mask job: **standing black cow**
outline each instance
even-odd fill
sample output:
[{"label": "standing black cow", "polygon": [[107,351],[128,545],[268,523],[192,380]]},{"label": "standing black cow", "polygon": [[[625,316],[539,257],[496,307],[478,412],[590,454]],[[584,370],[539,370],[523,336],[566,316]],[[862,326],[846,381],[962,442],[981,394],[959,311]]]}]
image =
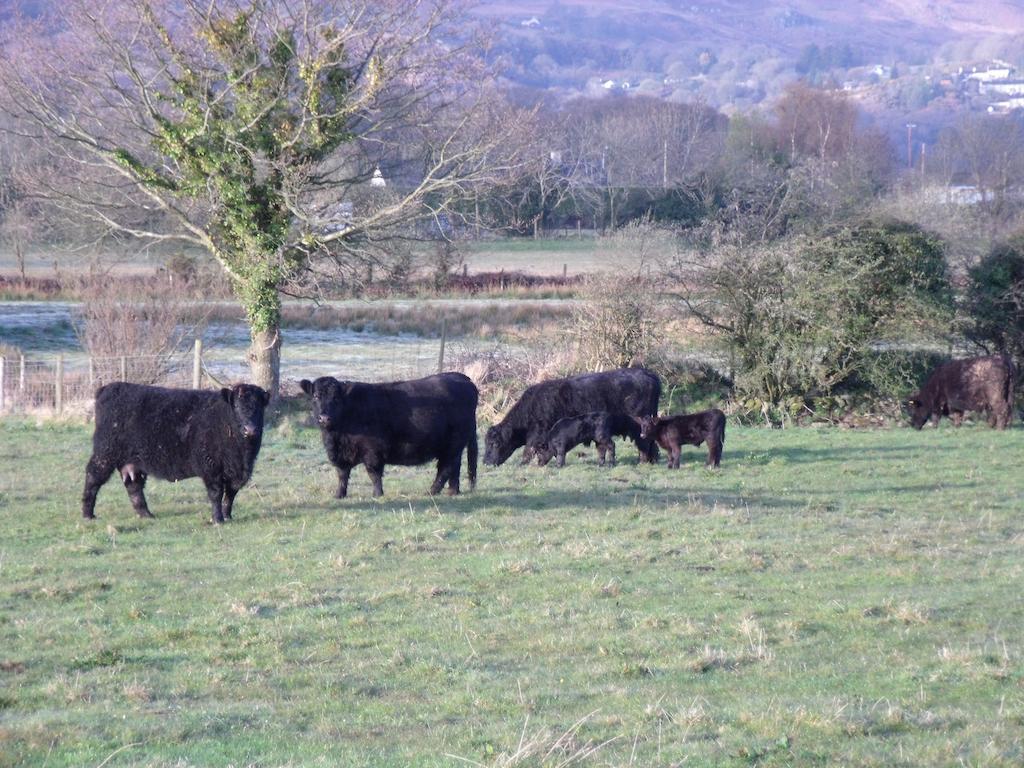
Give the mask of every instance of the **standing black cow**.
[{"label": "standing black cow", "polygon": [[93,518],[97,492],[115,470],[119,471],[135,511],[141,517],[152,517],[144,495],[144,486],[149,475],[175,481],[197,476],[204,482],[212,508],[214,522],[219,523],[231,518],[234,497],[250,478],[261,446],[264,412],[270,396],[260,387],[242,384],[216,391],[172,389],[117,382],[102,387],[96,392],[93,453],[87,465],[82,507],[82,517]]},{"label": "standing black cow", "polygon": [[[505,462],[514,451],[525,445],[523,464],[528,463],[534,454],[536,446],[559,419],[600,411],[612,414],[638,417],[656,413],[661,390],[660,381],[656,374],[644,368],[626,368],[616,370],[545,381],[527,388],[503,420],[486,432],[484,463],[497,466]],[[641,439],[637,430],[634,438],[643,461],[656,461],[657,449],[651,441]]]},{"label": "standing black cow", "polygon": [[664,417],[647,416],[638,420],[643,437],[654,440],[669,453],[668,468],[679,468],[680,462],[681,446],[685,444],[697,446],[706,441],[708,452],[706,466],[719,467],[725,439],[726,416],[720,409],[712,409],[707,411],[690,414],[682,414]]},{"label": "standing black cow", "polygon": [[339,381],[332,376],[300,381],[301,389],[312,398],[313,417],[319,426],[329,460],[336,468],[339,481],[336,498],[346,497],[351,468],[360,463],[364,465],[373,484],[373,496],[383,495],[382,476],[385,465],[419,465],[436,458],[438,471],[429,492],[436,495],[447,482],[450,494],[459,494],[459,478],[463,449],[467,452],[468,476],[471,488],[475,487],[477,463],[476,411],[479,391],[469,378],[459,373],[448,372],[416,380],[379,384]]},{"label": "standing black cow", "polygon": [[993,355],[952,361],[937,368],[918,392],[908,401],[912,411],[912,426],[920,430],[930,417],[937,426],[943,414],[950,417],[956,426],[960,425],[965,411],[987,411],[990,426],[1003,430],[1011,423],[1016,371],[1013,363],[1007,355]]}]

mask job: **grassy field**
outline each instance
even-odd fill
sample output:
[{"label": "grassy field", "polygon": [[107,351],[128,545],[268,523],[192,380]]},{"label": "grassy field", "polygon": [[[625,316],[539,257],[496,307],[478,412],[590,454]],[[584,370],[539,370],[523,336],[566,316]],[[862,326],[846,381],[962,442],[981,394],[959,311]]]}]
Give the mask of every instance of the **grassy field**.
[{"label": "grassy field", "polygon": [[704,470],[701,451],[691,450],[681,470],[635,465],[635,452],[620,444],[621,466],[600,471],[592,453],[573,455],[567,468],[482,468],[478,491],[454,499],[425,497],[431,468],[389,470],[384,499],[372,501],[365,473],[353,474],[352,499],[339,503],[317,434],[292,419],[268,431],[253,483],[240,494],[234,523],[212,528],[201,484],[152,482],[147,490],[155,521],[135,520],[123,489],[112,481],[101,492],[95,523],[79,519],[79,496],[91,431],[87,426],[0,421],[0,766],[354,766],[556,765],[591,745],[588,765],[1021,765],[1024,760],[1024,479],[1024,428],[998,434],[985,428],[859,431],[816,429],[777,431],[730,428],[721,471]]},{"label": "grassy field", "polygon": [[504,239],[471,243],[467,246],[465,260],[471,273],[503,270],[525,272],[531,274],[553,276],[562,274],[564,266],[570,276],[623,267],[621,254],[603,251],[593,236],[577,239],[573,237],[534,240],[530,238]]},{"label": "grassy field", "polygon": [[[564,237],[548,237],[535,240],[529,237],[474,241],[466,243],[464,250],[466,264],[472,273],[504,270],[508,272],[520,271],[545,276],[561,275],[565,264],[569,275],[585,273],[621,266],[621,255],[601,252],[597,239],[590,233],[578,239],[571,233]],[[54,262],[66,273],[86,272],[95,254],[41,248],[27,257],[27,274],[31,277],[54,277]],[[111,269],[113,274],[121,276],[147,274],[164,265],[171,254],[180,249],[153,249],[143,251],[117,252],[103,252],[101,261]],[[17,264],[13,253],[0,247],[0,275],[17,276]],[[429,249],[424,257],[429,261]]]}]

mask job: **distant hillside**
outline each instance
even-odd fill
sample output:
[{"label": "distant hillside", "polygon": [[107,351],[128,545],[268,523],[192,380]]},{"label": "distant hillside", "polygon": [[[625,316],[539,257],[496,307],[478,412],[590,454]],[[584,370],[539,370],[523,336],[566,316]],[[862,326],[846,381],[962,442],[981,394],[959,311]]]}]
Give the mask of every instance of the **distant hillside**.
[{"label": "distant hillside", "polygon": [[846,0],[766,0],[621,0],[525,0],[521,2],[485,0],[474,12],[497,25],[499,54],[505,58],[507,79],[516,84],[561,94],[636,91],[685,101],[699,96],[720,107],[744,108],[777,94],[786,83],[797,77],[819,80],[830,77],[841,83],[847,71],[859,67],[883,67],[886,76],[898,76],[901,66],[922,66],[944,58],[953,61],[996,56],[1010,57],[1015,65],[1024,64],[1024,3],[1011,0]]}]

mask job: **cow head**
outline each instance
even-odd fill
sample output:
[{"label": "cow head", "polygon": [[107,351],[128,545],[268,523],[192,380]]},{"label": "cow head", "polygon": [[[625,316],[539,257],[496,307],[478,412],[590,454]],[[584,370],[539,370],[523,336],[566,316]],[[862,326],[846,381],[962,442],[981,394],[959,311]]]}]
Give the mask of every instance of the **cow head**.
[{"label": "cow head", "polygon": [[911,417],[911,421],[913,428],[920,430],[928,420],[932,414],[932,409],[930,405],[923,400],[922,396],[919,393],[908,399],[907,404]]},{"label": "cow head", "polygon": [[346,389],[344,384],[333,377],[325,376],[312,381],[302,379],[300,386],[304,393],[311,397],[313,421],[322,429],[330,429],[339,423],[343,412]]},{"label": "cow head", "polygon": [[509,431],[500,425],[495,425],[488,429],[485,435],[485,448],[483,464],[493,466],[499,466],[505,462],[517,448]]},{"label": "cow head", "polygon": [[232,409],[244,436],[248,439],[261,438],[263,429],[264,411],[270,400],[269,394],[258,386],[246,384],[237,384],[230,388],[222,388],[220,392],[221,396]]},{"label": "cow head", "polygon": [[535,454],[538,466],[542,467],[547,465],[554,456],[554,452],[546,441],[536,444],[534,447]]},{"label": "cow head", "polygon": [[647,440],[651,439],[656,429],[659,417],[651,415],[640,417],[633,417],[639,426],[641,439]]}]

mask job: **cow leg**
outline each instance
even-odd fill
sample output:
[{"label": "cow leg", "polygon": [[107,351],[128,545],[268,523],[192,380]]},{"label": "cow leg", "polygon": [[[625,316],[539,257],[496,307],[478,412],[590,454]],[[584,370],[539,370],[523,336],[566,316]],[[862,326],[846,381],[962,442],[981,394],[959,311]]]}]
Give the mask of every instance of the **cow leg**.
[{"label": "cow leg", "polygon": [[435,478],[428,491],[429,495],[434,495],[438,494],[448,479],[449,473],[449,461],[447,457],[442,457],[437,460]]},{"label": "cow leg", "polygon": [[222,513],[225,520],[231,520],[234,499],[240,489],[236,488],[227,482],[224,487],[222,506]]},{"label": "cow leg", "polygon": [[562,468],[565,466],[566,454],[566,450],[563,448],[558,448],[557,461],[556,467]]},{"label": "cow leg", "polygon": [[635,443],[638,450],[641,463],[645,463],[656,464],[659,458],[657,443],[653,440],[647,440],[636,438]]},{"label": "cow leg", "polygon": [[960,410],[951,410],[950,417],[955,427],[960,427],[963,421],[964,411]]},{"label": "cow leg", "polygon": [[338,478],[338,485],[335,494],[335,498],[343,499],[347,496],[347,492],[352,466],[337,466],[335,467]]},{"label": "cow leg", "polygon": [[224,488],[221,479],[206,481],[206,488],[212,509],[212,521],[216,524],[222,524],[224,520],[222,505],[222,501],[224,493]]},{"label": "cow leg", "polygon": [[681,450],[680,446],[674,446],[671,448],[670,459],[670,468],[678,469],[680,466]]},{"label": "cow leg", "polygon": [[608,461],[608,466],[615,466],[615,448],[613,440],[606,443],[597,443],[597,445],[599,456],[599,466],[603,467],[606,466],[606,458]]},{"label": "cow leg", "polygon": [[154,517],[149,510],[144,494],[144,488],[146,480],[146,474],[130,466],[125,468],[125,473],[123,477],[124,484],[134,510],[139,517],[148,518]]},{"label": "cow leg", "polygon": [[460,478],[462,458],[462,449],[453,454],[449,461],[448,468],[448,495],[452,496],[460,494]]},{"label": "cow leg", "polygon": [[529,464],[534,457],[535,452],[532,445],[528,444],[524,447],[522,456],[521,465],[525,465]]},{"label": "cow leg", "polygon": [[114,469],[113,465],[105,463],[93,456],[92,456],[87,464],[84,490],[82,500],[82,517],[88,519],[95,519],[94,507],[99,488],[108,480]]},{"label": "cow leg", "polygon": [[363,462],[373,486],[372,497],[379,497],[383,495],[382,478],[384,467],[383,463],[377,463]]},{"label": "cow leg", "polygon": [[1001,430],[1006,429],[1010,424],[1012,420],[1012,406],[1007,403],[1007,406],[994,411],[995,415],[995,420],[994,427]]},{"label": "cow leg", "polygon": [[708,455],[705,466],[710,467],[719,467],[722,451],[722,444],[714,437],[710,437],[707,442],[708,451]]}]

